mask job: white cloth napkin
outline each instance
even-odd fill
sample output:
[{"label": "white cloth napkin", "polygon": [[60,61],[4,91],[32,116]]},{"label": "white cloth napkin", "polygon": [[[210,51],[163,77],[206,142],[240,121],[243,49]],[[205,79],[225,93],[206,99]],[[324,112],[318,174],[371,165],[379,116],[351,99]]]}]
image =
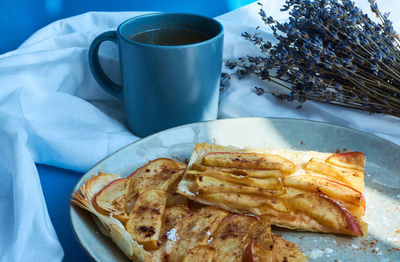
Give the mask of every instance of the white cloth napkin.
[{"label": "white cloth napkin", "polygon": [[[86,171],[98,161],[125,145],[137,140],[127,129],[121,102],[103,91],[91,76],[87,60],[88,47],[95,36],[105,31],[114,30],[123,21],[140,13],[136,12],[112,13],[97,12],[84,14],[55,22],[37,32],[16,50],[0,56],[0,215],[0,261],[61,261],[63,256],[63,251],[50,220],[43,196],[37,171],[34,163],[42,163],[82,172]],[[266,116],[310,119],[329,122],[351,127],[372,133],[400,144],[400,119],[395,117],[376,115],[339,108],[323,104],[309,103],[304,104],[302,109],[295,109],[298,104],[281,102],[270,96],[257,96],[253,89],[263,84],[258,80],[253,78],[242,80],[232,78],[229,88],[221,93],[219,117]],[[249,54],[256,54],[257,50],[252,44],[240,37],[243,31],[254,32],[254,27],[262,23],[258,15],[258,5],[254,4],[219,17],[225,28],[225,37],[224,58],[230,59]],[[118,82],[119,71],[116,45],[105,42],[101,49],[104,70]],[[278,12],[284,1],[277,0],[265,3],[267,13],[283,20],[288,15]],[[389,0],[381,0],[381,10],[400,10],[400,3],[394,3]],[[360,1],[360,6],[367,7],[365,1]]]}]

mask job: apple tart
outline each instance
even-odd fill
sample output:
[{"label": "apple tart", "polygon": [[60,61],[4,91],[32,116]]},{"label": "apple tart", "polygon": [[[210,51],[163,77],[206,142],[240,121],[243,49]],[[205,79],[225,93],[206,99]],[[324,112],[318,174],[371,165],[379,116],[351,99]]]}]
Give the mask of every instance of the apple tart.
[{"label": "apple tart", "polygon": [[294,244],[274,235],[271,231],[269,216],[250,216],[242,214],[234,214],[222,208],[202,205],[176,193],[176,189],[186,169],[186,165],[167,158],[161,158],[149,162],[144,166],[139,168],[128,177],[122,179],[118,174],[100,173],[94,175],[81,186],[79,192],[74,191],[71,202],[93,214],[103,232],[114,241],[127,257],[134,261],[165,261],[176,262],[219,261],[223,262],[240,261],[254,262],[259,261],[307,261],[304,256]]},{"label": "apple tart", "polygon": [[367,225],[362,219],[366,208],[363,194],[364,186],[364,175],[365,155],[360,152],[332,153],[324,153],[312,151],[299,151],[276,149],[265,150],[257,149],[241,149],[230,146],[211,145],[206,143],[196,145],[190,159],[187,170],[178,186],[177,192],[191,199],[206,205],[219,207],[237,213],[252,214],[258,216],[266,215],[272,224],[296,230],[343,234],[355,236],[362,236],[366,233]]}]

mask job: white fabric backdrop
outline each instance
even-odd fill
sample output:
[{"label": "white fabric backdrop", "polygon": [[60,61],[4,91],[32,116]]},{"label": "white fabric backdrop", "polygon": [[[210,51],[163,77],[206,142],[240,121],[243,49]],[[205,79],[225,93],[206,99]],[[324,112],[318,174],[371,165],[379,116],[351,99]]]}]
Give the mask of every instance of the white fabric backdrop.
[{"label": "white fabric backdrop", "polygon": [[[124,13],[89,13],[55,22],[37,32],[16,50],[0,56],[0,215],[0,261],[62,261],[63,251],[48,215],[37,171],[34,163],[42,163],[83,172],[100,160],[121,147],[138,139],[127,130],[120,101],[104,92],[96,83],[90,73],[87,61],[88,48],[93,38],[104,31],[113,30],[123,21],[141,13],[135,12]],[[375,115],[343,109],[323,104],[309,103],[304,104],[302,109],[296,110],[296,103],[283,103],[270,96],[257,96],[253,90],[255,85],[262,85],[257,79],[238,80],[233,77],[229,87],[221,93],[219,117],[267,116],[311,119],[339,124],[372,133],[400,144],[400,119],[395,117]],[[258,5],[253,4],[219,17],[225,28],[225,37],[224,58],[230,59],[249,54],[257,54],[255,47],[239,36],[243,31],[254,32],[255,25],[262,25],[258,14]],[[111,43],[105,43],[101,49],[103,56],[104,68],[114,79],[119,80],[119,72],[116,47]],[[280,13],[279,8],[284,4],[282,0],[264,1],[267,14],[284,20],[288,13]],[[378,2],[383,11],[400,10],[400,2],[382,0]],[[368,2],[359,0],[357,4],[364,8],[368,8]],[[396,30],[400,17],[392,16]]]}]

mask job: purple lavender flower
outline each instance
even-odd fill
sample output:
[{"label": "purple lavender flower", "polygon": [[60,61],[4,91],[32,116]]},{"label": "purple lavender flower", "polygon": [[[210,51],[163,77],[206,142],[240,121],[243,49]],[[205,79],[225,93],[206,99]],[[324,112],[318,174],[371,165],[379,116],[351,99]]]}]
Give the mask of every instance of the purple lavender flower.
[{"label": "purple lavender flower", "polygon": [[279,93],[266,91],[266,87],[255,87],[257,94],[271,93],[276,97],[282,100],[303,102],[310,100],[378,113],[400,116],[400,40],[393,28],[392,22],[388,18],[388,12],[382,15],[375,0],[369,0],[371,10],[376,16],[379,22],[375,22],[365,14],[350,0],[287,0],[281,11],[289,11],[290,16],[288,22],[280,23],[267,16],[262,5],[259,13],[266,26],[270,28],[278,41],[275,45],[262,39],[258,33],[253,35],[246,32],[241,35],[260,48],[261,55],[256,57],[249,56],[225,63],[231,69],[238,67],[237,74],[242,79],[251,73],[264,80],[277,83],[288,92]]}]

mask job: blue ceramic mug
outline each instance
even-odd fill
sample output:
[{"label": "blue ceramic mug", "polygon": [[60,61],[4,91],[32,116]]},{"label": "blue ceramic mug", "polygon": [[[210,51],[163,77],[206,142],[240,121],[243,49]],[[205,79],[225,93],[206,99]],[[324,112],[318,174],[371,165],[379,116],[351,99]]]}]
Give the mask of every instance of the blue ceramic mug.
[{"label": "blue ceramic mug", "polygon": [[[171,127],[194,122],[217,119],[217,115],[219,95],[219,85],[222,62],[224,29],[221,24],[216,20],[199,15],[174,13],[155,13],[132,18],[122,23],[117,30],[103,33],[96,38],[92,43],[89,50],[89,64],[93,75],[101,87],[111,94],[123,100],[128,126],[135,135],[142,137]],[[112,41],[118,44],[122,86],[114,82],[104,73],[99,63],[98,49],[103,41]]]}]

